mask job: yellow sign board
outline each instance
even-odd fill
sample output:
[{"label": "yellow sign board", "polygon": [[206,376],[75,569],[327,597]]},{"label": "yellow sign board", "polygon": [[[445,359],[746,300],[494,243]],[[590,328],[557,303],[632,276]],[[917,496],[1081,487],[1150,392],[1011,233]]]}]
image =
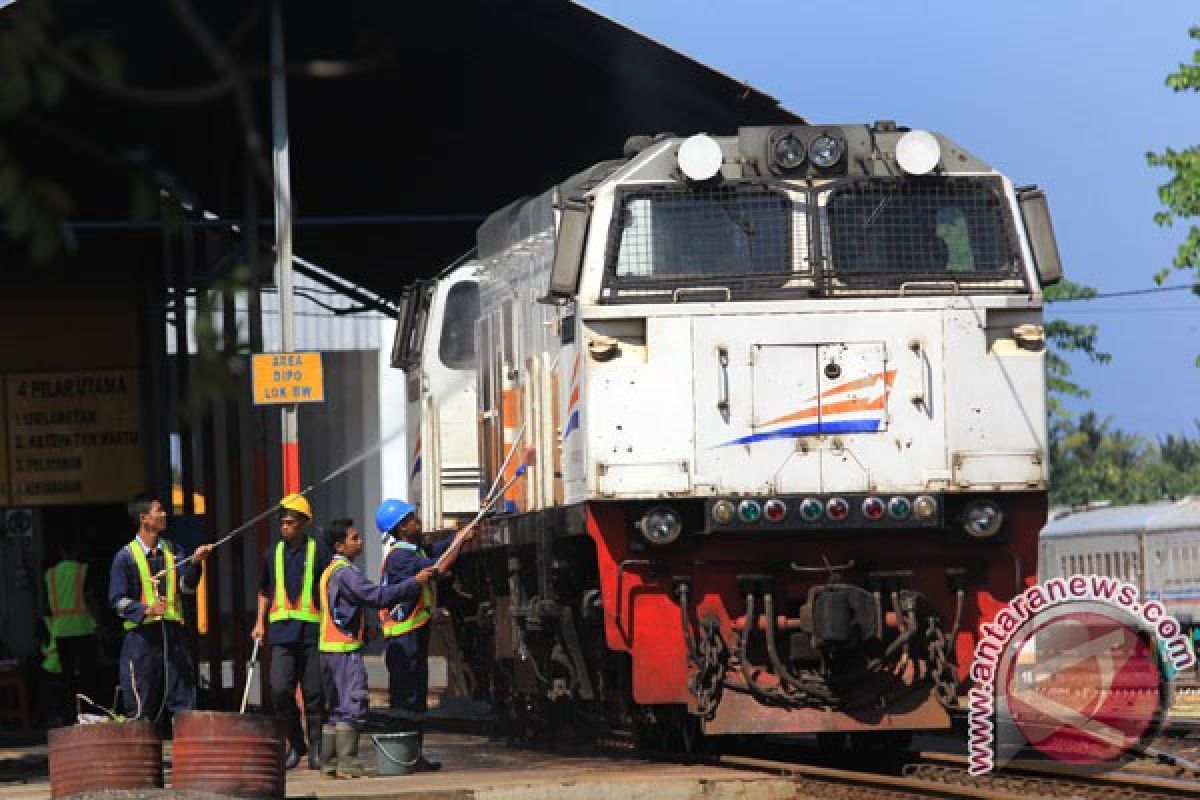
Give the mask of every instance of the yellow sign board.
[{"label": "yellow sign board", "polygon": [[324,402],[322,361],[320,352],[301,352],[297,353],[283,353],[253,354],[252,359],[252,381],[253,403],[257,405],[273,405]]},{"label": "yellow sign board", "polygon": [[4,379],[10,503],[24,506],[124,502],[145,487],[141,417],[140,379],[138,370],[107,370],[54,373],[10,374]]},{"label": "yellow sign board", "polygon": [[0,390],[0,506],[7,506],[12,505],[9,490],[8,450],[7,419],[4,392]]}]

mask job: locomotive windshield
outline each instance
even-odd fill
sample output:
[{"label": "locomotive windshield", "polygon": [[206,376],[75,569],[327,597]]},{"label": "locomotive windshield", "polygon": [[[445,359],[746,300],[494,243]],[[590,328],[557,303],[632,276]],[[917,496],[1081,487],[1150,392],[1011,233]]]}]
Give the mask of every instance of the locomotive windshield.
[{"label": "locomotive windshield", "polygon": [[611,233],[604,302],[653,302],[657,298],[708,300],[715,290],[728,300],[868,291],[886,293],[926,282],[931,290],[949,281],[968,292],[971,286],[1023,290],[1018,246],[1000,181],[982,177],[845,179],[807,190],[759,183],[729,182],[717,187],[685,188],[676,184],[622,191]]},{"label": "locomotive windshield", "polygon": [[971,181],[882,181],[874,180],[839,186],[830,192],[826,204],[830,268],[837,273],[898,273],[966,278],[982,273],[994,278],[1017,267],[1017,254],[1009,237],[1002,197],[989,185]]},{"label": "locomotive windshield", "polygon": [[791,201],[785,194],[760,187],[748,188],[723,187],[707,190],[661,189],[627,195],[619,219],[620,236],[615,269],[618,277],[702,276],[777,273],[789,271]]}]

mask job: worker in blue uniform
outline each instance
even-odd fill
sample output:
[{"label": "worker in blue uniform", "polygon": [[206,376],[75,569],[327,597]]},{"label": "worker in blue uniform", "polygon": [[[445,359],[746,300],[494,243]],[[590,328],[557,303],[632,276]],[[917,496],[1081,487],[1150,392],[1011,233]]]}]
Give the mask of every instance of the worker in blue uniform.
[{"label": "worker in blue uniform", "polygon": [[110,606],[121,620],[126,631],[118,665],[122,712],[127,716],[162,722],[164,709],[172,714],[194,708],[196,693],[192,660],[184,627],[182,595],[194,593],[201,576],[200,565],[212,550],[212,544],[199,545],[186,565],[176,566],[185,557],[182,548],[161,536],[166,527],[166,513],[160,501],[150,494],[139,494],[129,503],[128,512],[138,531],[132,541],[116,553],[111,566],[108,599]]},{"label": "worker in blue uniform", "polygon": [[[299,494],[289,494],[279,502],[281,539],[265,553],[252,638],[262,641],[265,637],[270,646],[270,695],[274,709],[284,726],[289,745],[285,760],[286,769],[298,766],[301,757],[307,753],[309,769],[320,769],[319,743],[323,702],[318,645],[320,614],[319,579],[333,558],[324,542],[308,535],[307,529],[313,515],[308,499]],[[295,697],[297,683],[301,685],[307,734],[307,746]]]},{"label": "worker in blue uniform", "polygon": [[[418,735],[419,742],[423,739],[423,725],[427,709],[428,679],[428,656],[434,599],[431,585],[424,585],[418,595],[380,613],[386,643],[385,659],[389,675],[389,705]],[[408,580],[423,570],[433,567],[455,540],[450,536],[426,546],[423,541],[420,519],[413,505],[396,499],[386,499],[376,510],[376,524],[383,541],[382,583],[389,586]],[[414,769],[421,771],[440,769],[440,763],[426,759],[423,751]],[[448,569],[457,554],[456,550],[441,566],[442,571]]]},{"label": "worker in blue uniform", "polygon": [[365,639],[365,609],[390,607],[406,599],[411,601],[434,574],[432,569],[423,569],[411,578],[387,587],[373,583],[363,576],[352,562],[363,550],[363,541],[351,518],[331,521],[325,532],[326,545],[336,554],[320,579],[321,623],[319,642],[321,666],[329,710],[328,720],[322,731],[321,747],[322,777],[335,778],[360,777],[364,771],[357,760],[359,732],[365,723],[368,709],[368,688],[366,671],[361,652]]}]

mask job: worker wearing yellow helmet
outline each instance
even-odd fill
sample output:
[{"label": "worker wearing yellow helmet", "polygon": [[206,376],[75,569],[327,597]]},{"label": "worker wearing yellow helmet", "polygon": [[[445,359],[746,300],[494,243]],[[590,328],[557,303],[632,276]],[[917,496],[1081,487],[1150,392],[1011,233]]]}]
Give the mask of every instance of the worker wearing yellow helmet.
[{"label": "worker wearing yellow helmet", "polygon": [[[302,756],[307,752],[309,769],[320,769],[319,743],[321,734],[323,699],[318,646],[321,601],[318,582],[333,557],[324,542],[308,534],[313,512],[307,499],[302,494],[289,494],[279,501],[280,539],[266,552],[262,566],[256,622],[252,635],[257,640],[265,639],[271,648],[270,693],[274,708],[285,726],[289,745],[285,763],[289,769],[297,766]],[[307,744],[295,700],[295,687],[299,683],[303,694]]]}]

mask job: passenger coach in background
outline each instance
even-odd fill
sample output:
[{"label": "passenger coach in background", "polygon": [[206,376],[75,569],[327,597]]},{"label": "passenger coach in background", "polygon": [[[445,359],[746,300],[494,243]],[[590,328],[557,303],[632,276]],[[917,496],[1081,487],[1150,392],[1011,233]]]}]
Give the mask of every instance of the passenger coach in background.
[{"label": "passenger coach in background", "polygon": [[1194,644],[1200,631],[1200,498],[1187,497],[1180,500],[1130,506],[1092,508],[1058,514],[1045,526],[1040,535],[1038,573],[1039,582],[1078,574],[1107,576],[1127,581],[1138,587],[1141,597],[1157,601],[1189,632]]},{"label": "passenger coach in background", "polygon": [[[428,449],[412,466],[427,475],[418,490],[443,494],[464,465],[438,453],[453,426],[470,427],[478,440],[479,497],[506,486],[480,540],[455,568],[462,593],[444,597],[478,689],[529,731],[551,718],[633,729],[643,740],[690,747],[700,734],[900,732],[944,727],[962,695],[979,622],[1033,581],[1037,535],[1046,518],[1046,443],[1042,287],[1061,277],[1045,197],[1033,187],[1020,188],[944,135],[878,124],[741,128],[735,136],[633,137],[622,159],[598,164],[541,195],[498,211],[478,230],[476,264],[453,268],[408,293],[394,361],[409,372],[409,407]],[[477,303],[467,381],[446,383],[451,297],[469,293]],[[425,519],[431,529],[458,523],[448,506]],[[476,408],[450,407],[470,393]]]}]

